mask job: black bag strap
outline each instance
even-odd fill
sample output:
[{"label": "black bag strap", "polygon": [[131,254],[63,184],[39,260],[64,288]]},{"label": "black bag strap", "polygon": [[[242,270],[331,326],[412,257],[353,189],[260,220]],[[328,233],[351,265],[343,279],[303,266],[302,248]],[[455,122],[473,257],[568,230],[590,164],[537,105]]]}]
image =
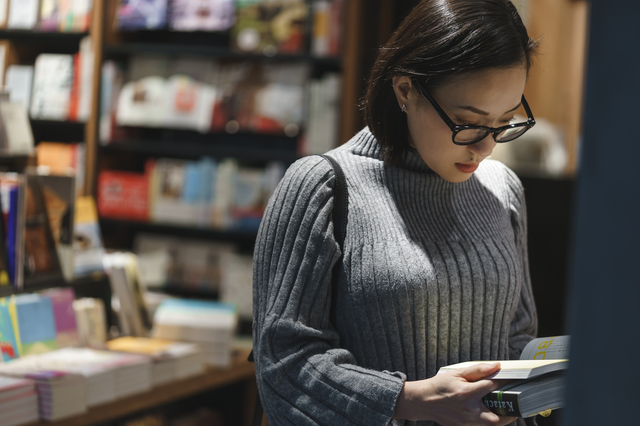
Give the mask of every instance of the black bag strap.
[{"label": "black bag strap", "polygon": [[[334,203],[332,215],[334,226],[334,236],[339,245],[341,252],[344,253],[344,243],[346,235],[348,204],[348,192],[346,180],[343,170],[337,161],[331,156],[325,154],[320,156],[327,160],[333,167],[335,176],[334,197]],[[336,325],[336,312],[335,308],[337,302],[338,278],[341,262],[341,258],[334,266],[332,272],[332,302],[331,306],[330,317],[332,324]],[[263,412],[263,408],[258,393],[256,400],[252,426],[260,426],[262,422]],[[249,354],[248,361],[254,362],[253,349]]]}]

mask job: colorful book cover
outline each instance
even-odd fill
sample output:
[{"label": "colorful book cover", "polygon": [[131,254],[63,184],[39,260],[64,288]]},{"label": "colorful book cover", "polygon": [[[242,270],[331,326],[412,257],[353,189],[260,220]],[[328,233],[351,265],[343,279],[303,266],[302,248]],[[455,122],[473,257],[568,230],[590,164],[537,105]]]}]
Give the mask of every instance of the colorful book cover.
[{"label": "colorful book cover", "polygon": [[41,0],[40,5],[40,17],[39,26],[41,31],[50,32],[54,32],[58,31],[59,23],[59,4],[58,0]]},{"label": "colorful book cover", "polygon": [[51,227],[43,190],[43,176],[26,174],[25,208],[24,245],[23,251],[24,255],[23,269],[24,275],[24,288],[28,289],[31,286],[63,278],[61,267]]},{"label": "colorful book cover", "polygon": [[236,49],[243,52],[263,53],[268,56],[272,56],[276,54],[294,54],[303,53],[305,46],[305,37],[309,12],[309,6],[305,0],[275,0],[271,1],[257,0],[238,0],[236,4],[237,11],[236,16],[236,21],[232,29],[232,46]]},{"label": "colorful book cover", "polygon": [[146,175],[138,173],[105,170],[100,173],[98,180],[98,210],[100,215],[104,217],[113,217],[145,221],[147,220],[149,215],[148,200],[148,180]]},{"label": "colorful book cover", "polygon": [[51,299],[37,294],[23,294],[15,297],[15,309],[20,340],[20,356],[48,352],[57,349],[55,321],[53,311],[53,305]]},{"label": "colorful book cover", "polygon": [[0,301],[0,359],[5,362],[17,358],[19,355],[19,350],[14,331],[8,306]]},{"label": "colorful book cover", "polygon": [[164,28],[166,24],[167,12],[167,0],[121,0],[117,12],[117,25],[121,30],[156,29]]},{"label": "colorful book cover", "polygon": [[79,340],[76,317],[73,305],[75,299],[75,295],[72,288],[58,288],[45,291],[42,297],[47,297],[51,299],[56,332],[56,341],[58,348],[71,347],[79,346]]},{"label": "colorful book cover", "polygon": [[226,31],[232,26],[235,20],[235,4],[234,0],[171,0],[171,9],[169,25],[171,30],[178,31]]},{"label": "colorful book cover", "polygon": [[94,199],[90,196],[76,198],[74,237],[73,243],[75,274],[76,277],[85,276],[94,273],[102,273],[104,269],[102,261],[105,252],[99,225],[97,211]]}]

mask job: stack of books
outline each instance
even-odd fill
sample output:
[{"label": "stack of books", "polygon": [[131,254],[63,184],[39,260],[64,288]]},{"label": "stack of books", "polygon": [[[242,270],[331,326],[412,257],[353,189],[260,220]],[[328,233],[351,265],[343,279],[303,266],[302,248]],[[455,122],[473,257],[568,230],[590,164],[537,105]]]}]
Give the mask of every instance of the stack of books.
[{"label": "stack of books", "polygon": [[67,359],[79,366],[92,367],[98,367],[104,369],[112,369],[115,373],[115,397],[117,399],[147,391],[151,388],[151,358],[147,356],[141,355],[120,353],[86,348],[66,348],[58,351],[56,355],[48,355]]},{"label": "stack of books", "polygon": [[57,371],[41,371],[30,373],[25,377],[35,380],[37,392],[39,397],[39,413],[41,418],[48,421],[55,421],[60,419],[74,416],[86,412],[87,407],[86,402],[86,386],[84,378],[78,374],[69,373]]},{"label": "stack of books", "polygon": [[166,340],[129,336],[111,340],[107,344],[109,350],[130,353],[144,354],[152,357],[152,386],[158,386],[170,382],[198,375],[205,371],[204,353],[197,344],[176,342]]},{"label": "stack of books", "polygon": [[80,359],[77,361],[70,356],[75,350],[67,351],[63,350],[59,350],[44,354],[22,358],[27,359],[45,369],[78,374],[84,377],[86,389],[86,399],[87,407],[98,405],[116,400],[115,379],[115,369],[98,365],[85,363]]},{"label": "stack of books", "polygon": [[0,376],[0,423],[4,426],[15,426],[36,421],[38,418],[38,401],[34,381],[27,379],[13,378]]},{"label": "stack of books", "polygon": [[85,379],[81,375],[62,371],[45,370],[34,360],[37,355],[20,358],[9,363],[0,364],[0,376],[6,376],[34,380],[38,396],[38,403],[40,418],[49,421],[54,421],[83,413],[87,411]]},{"label": "stack of books", "polygon": [[222,302],[173,298],[164,300],[155,312],[152,331],[152,337],[156,338],[197,343],[203,350],[206,363],[216,367],[228,367],[231,363],[232,344],[235,336],[238,319],[236,307],[231,304]]}]

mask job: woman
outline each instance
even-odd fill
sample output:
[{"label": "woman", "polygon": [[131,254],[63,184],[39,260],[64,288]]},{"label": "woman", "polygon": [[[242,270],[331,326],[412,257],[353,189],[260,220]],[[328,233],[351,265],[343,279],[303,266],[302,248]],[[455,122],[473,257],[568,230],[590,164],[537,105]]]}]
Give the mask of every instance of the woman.
[{"label": "woman", "polygon": [[[497,143],[515,139],[536,123],[522,95],[535,48],[514,6],[507,0],[424,0],[413,10],[380,53],[372,72],[364,104],[367,127],[345,144],[329,153],[344,169],[349,193],[348,222],[342,253],[334,237],[332,218],[334,175],[331,165],[319,156],[303,158],[291,166],[270,202],[259,231],[254,260],[254,349],[259,392],[270,425],[400,425],[413,421],[426,425],[485,425],[526,424],[522,419],[499,417],[482,406],[481,397],[501,385],[486,378],[499,369],[499,363],[434,377],[441,366],[464,361],[514,359],[536,334],[537,321],[527,264],[525,204],[521,185],[515,174],[498,162],[486,159]],[[330,320],[332,267],[341,261],[334,321]],[[524,122],[513,123],[516,110],[524,110]]]}]

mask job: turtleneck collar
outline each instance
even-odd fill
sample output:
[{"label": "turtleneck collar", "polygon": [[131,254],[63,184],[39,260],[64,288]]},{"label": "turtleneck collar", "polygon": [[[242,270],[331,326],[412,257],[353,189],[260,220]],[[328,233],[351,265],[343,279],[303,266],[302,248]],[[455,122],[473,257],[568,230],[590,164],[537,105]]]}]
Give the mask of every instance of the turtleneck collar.
[{"label": "turtleneck collar", "polygon": [[[353,154],[376,159],[382,161],[382,150],[380,145],[375,137],[366,126],[345,145],[351,150]],[[416,172],[431,172],[431,170],[420,156],[418,152],[415,148],[409,147],[404,153],[402,158],[396,166],[400,168]]]}]

